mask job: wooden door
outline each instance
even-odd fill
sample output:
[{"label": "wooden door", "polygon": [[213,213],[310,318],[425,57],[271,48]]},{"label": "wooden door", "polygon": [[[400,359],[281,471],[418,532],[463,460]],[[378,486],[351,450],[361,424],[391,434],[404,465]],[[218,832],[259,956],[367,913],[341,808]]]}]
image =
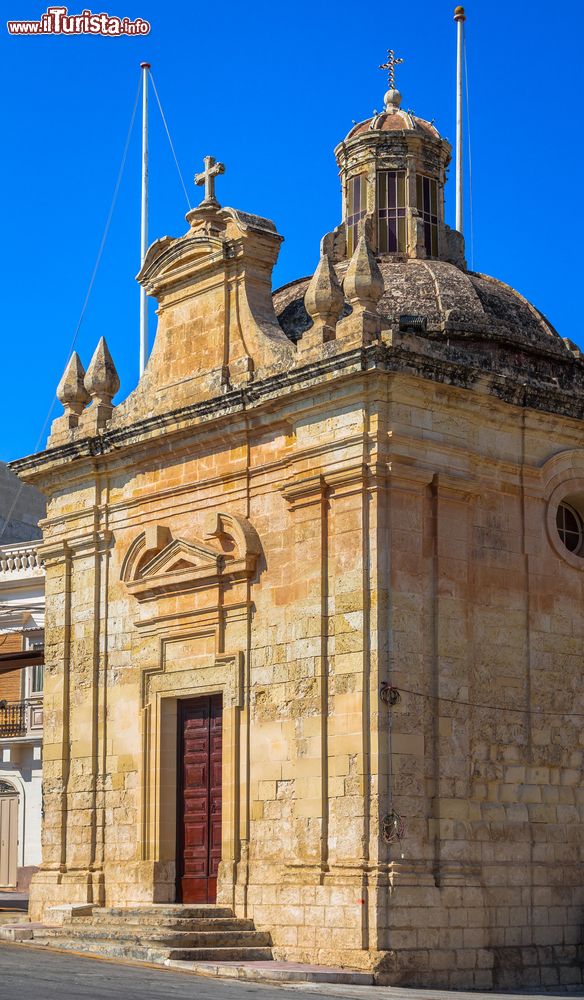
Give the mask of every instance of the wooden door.
[{"label": "wooden door", "polygon": [[17,882],[18,818],[18,794],[0,794],[0,888],[16,888]]},{"label": "wooden door", "polygon": [[216,899],[217,876],[221,853],[222,754],[222,697],[217,695],[179,703],[178,718],[178,739],[177,900],[184,903],[214,903]]}]

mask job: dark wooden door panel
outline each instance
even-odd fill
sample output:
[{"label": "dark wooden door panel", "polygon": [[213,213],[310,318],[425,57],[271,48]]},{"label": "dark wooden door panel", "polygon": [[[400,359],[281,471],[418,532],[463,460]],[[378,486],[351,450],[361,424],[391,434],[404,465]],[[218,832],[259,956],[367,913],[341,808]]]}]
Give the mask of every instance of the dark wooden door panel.
[{"label": "dark wooden door panel", "polygon": [[215,902],[217,875],[221,854],[222,703],[220,695],[179,703],[179,713],[177,851],[177,899],[185,903]]}]

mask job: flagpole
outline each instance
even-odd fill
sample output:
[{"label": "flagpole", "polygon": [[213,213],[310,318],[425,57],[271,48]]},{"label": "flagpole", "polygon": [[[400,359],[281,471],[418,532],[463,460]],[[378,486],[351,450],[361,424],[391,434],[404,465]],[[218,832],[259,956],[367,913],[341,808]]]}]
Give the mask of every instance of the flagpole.
[{"label": "flagpole", "polygon": [[454,13],[454,19],[457,24],[457,69],[456,92],[456,230],[462,234],[463,230],[463,52],[465,12],[463,6],[456,6]]},{"label": "flagpole", "polygon": [[[141,266],[143,266],[148,246],[148,72],[151,65],[144,61],[140,66],[142,73],[142,165],[141,188]],[[145,287],[141,286],[140,291],[140,352],[139,363],[141,376],[145,370],[148,354],[148,307]]]}]

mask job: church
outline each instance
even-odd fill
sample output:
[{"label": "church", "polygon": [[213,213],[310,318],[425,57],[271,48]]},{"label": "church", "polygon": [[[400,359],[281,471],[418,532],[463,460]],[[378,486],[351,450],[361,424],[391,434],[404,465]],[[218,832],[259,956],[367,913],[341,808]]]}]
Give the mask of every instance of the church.
[{"label": "church", "polygon": [[205,198],[187,217],[187,233],[154,241],[137,279],[158,302],[158,329],[151,357],[135,391],[114,407],[119,378],[104,338],[86,370],[75,353],[57,390],[65,412],[54,421],[45,451],[11,463],[21,480],[43,491],[49,505],[42,526],[46,592],[42,863],[31,885],[31,919],[50,921],[51,906],[133,908],[167,904],[221,906],[269,936],[274,958],[370,971],[379,983],[478,988],[582,983],[584,808],[583,767],[584,363],[577,345],[559,335],[538,309],[505,283],[467,269],[463,237],[444,223],[444,196],[451,149],[433,123],[402,109],[401,94],[390,84],[382,112],[354,125],[335,149],[342,189],[342,222],[323,238],[317,271],[272,291],[272,272],[283,240],[270,220],[219,204],[222,165],[205,158]]}]

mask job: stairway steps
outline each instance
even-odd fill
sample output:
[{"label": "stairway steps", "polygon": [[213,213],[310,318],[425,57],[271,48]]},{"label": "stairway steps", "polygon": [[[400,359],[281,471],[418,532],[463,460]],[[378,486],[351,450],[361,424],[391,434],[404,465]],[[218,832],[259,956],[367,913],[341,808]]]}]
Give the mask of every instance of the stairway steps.
[{"label": "stairway steps", "polygon": [[191,962],[227,962],[272,961],[270,933],[256,930],[252,920],[235,917],[231,908],[212,905],[183,906],[154,904],[145,906],[96,908],[91,915],[79,916],[72,914],[61,926],[39,928],[34,937],[36,943],[49,947],[117,958],[123,958],[162,964],[170,960]]}]

